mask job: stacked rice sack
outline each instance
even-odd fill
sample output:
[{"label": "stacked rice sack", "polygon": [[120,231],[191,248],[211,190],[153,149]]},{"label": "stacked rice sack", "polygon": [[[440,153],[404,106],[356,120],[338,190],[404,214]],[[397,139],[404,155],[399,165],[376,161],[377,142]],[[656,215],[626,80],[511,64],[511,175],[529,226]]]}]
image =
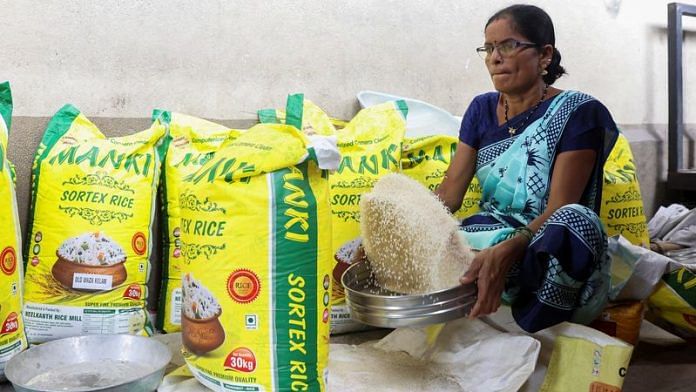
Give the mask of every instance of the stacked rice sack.
[{"label": "stacked rice sack", "polygon": [[160,118],[168,127],[169,131],[163,140],[163,148],[166,152],[162,168],[162,180],[160,186],[160,195],[162,202],[161,224],[163,248],[162,283],[156,323],[157,329],[168,333],[177,332],[181,330],[182,278],[183,249],[181,243],[180,204],[191,206],[204,210],[212,207],[205,196],[193,193],[182,194],[180,191],[184,178],[193,173],[213,158],[216,151],[225,141],[234,139],[244,131],[232,129],[209,121],[179,113],[156,110],[153,114],[154,121]]},{"label": "stacked rice sack", "polygon": [[23,267],[21,261],[21,239],[15,192],[14,175],[11,165],[7,158],[7,150],[12,110],[12,100],[10,87],[8,82],[0,83],[0,251],[0,378],[4,378],[3,370],[7,361],[13,356],[27,347],[23,318],[21,314],[22,306],[22,285]]},{"label": "stacked rice sack", "polygon": [[158,143],[165,133],[165,127],[158,119],[149,129],[123,137],[108,138],[75,107],[66,104],[50,121],[38,148],[32,170],[32,197],[29,227],[30,236],[25,242],[26,273],[24,314],[28,339],[32,343],[78,335],[124,333],[147,335],[153,333],[146,313],[147,285],[150,269],[149,257],[152,247],[152,228],[161,157]]},{"label": "stacked rice sack", "polygon": [[[602,191],[602,203],[599,216],[606,227],[608,235],[620,234],[636,245],[649,243],[646,220],[643,209],[643,204],[637,177],[635,164],[629,143],[624,135],[620,134],[604,166],[604,183]],[[402,173],[416,180],[431,190],[435,190],[441,182],[455,152],[458,142],[455,137],[444,135],[434,135],[416,138],[404,138],[401,165]],[[481,194],[481,189],[478,179],[474,177],[467,191],[461,207],[454,215],[458,218],[464,218],[478,211]]]},{"label": "stacked rice sack", "polygon": [[665,274],[658,283],[655,290],[649,298],[648,303],[650,309],[653,314],[677,327],[677,330],[687,336],[696,336],[696,272],[689,264],[682,267],[677,267]]},{"label": "stacked rice sack", "polygon": [[[332,242],[332,250],[334,257],[334,265],[332,274],[331,333],[334,334],[357,331],[368,327],[351,319],[340,277],[353,259],[360,245],[360,214],[359,205],[361,196],[371,190],[377,180],[387,174],[399,171],[402,158],[401,150],[405,131],[408,109],[404,101],[394,101],[363,109],[339,131],[325,131],[335,124],[325,113],[312,104],[309,109],[305,103],[305,110],[311,112],[314,116],[306,116],[303,125],[303,129],[317,130],[319,134],[335,133],[338,141],[338,148],[341,154],[341,160],[337,170],[329,174],[333,237]],[[284,112],[264,110],[259,112],[259,121],[275,121],[284,118]]]},{"label": "stacked rice sack", "polygon": [[407,107],[404,101],[398,100],[377,105],[362,109],[338,134],[338,146],[341,153],[341,163],[337,171],[330,176],[333,237],[333,251],[335,262],[333,274],[334,284],[332,304],[332,333],[340,333],[358,330],[365,327],[351,319],[349,309],[345,301],[345,295],[340,280],[342,274],[353,259],[360,240],[360,202],[362,195],[370,191],[378,180],[385,175],[399,171],[402,157],[402,147],[406,126]]},{"label": "stacked rice sack", "polygon": [[619,134],[616,142],[604,166],[604,182],[602,190],[602,204],[600,208],[600,219],[604,223],[609,236],[620,234],[634,244],[644,246],[650,243],[646,219],[643,208],[643,203],[637,176],[636,167],[628,140],[623,134]]},{"label": "stacked rice sack", "polygon": [[[446,172],[455,153],[459,142],[457,138],[449,135],[433,135],[415,138],[406,137],[403,142],[401,165],[402,173],[425,186],[432,191],[436,190],[443,180]],[[479,203],[481,196],[481,188],[478,179],[475,175],[467,190],[459,210],[455,212],[455,216],[461,220],[479,211]]]},{"label": "stacked rice sack", "polygon": [[[310,100],[305,99],[303,104],[302,131],[309,135],[318,134],[328,136],[335,135],[337,129],[341,129],[345,127],[346,123],[345,121],[330,117],[318,106]],[[287,112],[282,109],[262,109],[257,112],[259,122],[264,123],[286,123]],[[290,119],[291,122],[297,120]]]},{"label": "stacked rice sack", "polygon": [[328,137],[316,136],[311,138],[302,132],[302,95],[295,95],[288,98],[288,124],[258,124],[234,139],[225,141],[212,159],[184,180],[181,192],[206,196],[208,209],[192,204],[181,204],[181,236],[184,261],[182,265],[183,281],[182,335],[184,357],[190,370],[201,383],[214,391],[233,390],[326,390],[326,368],[328,359],[331,256],[331,230],[328,169],[335,169],[338,152]]}]

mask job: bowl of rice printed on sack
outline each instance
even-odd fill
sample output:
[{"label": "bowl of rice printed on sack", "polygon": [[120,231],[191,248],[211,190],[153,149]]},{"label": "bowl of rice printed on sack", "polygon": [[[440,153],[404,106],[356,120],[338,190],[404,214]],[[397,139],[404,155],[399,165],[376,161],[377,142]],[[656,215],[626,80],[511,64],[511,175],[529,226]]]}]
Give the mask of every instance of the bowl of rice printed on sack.
[{"label": "bowl of rice printed on sack", "polygon": [[[340,282],[343,274],[356,259],[359,252],[362,241],[360,237],[347,242],[337,250],[334,256],[334,260],[336,263],[332,272],[333,277],[336,282]],[[340,285],[335,285],[340,288]]]},{"label": "bowl of rice printed on sack", "polygon": [[185,347],[190,351],[198,355],[201,355],[214,350],[220,346],[225,341],[225,334],[222,326],[219,320],[222,310],[219,303],[208,289],[201,284],[200,282],[193,278],[191,274],[187,272],[182,279],[183,304],[182,311],[182,340]]},{"label": "bowl of rice printed on sack", "polygon": [[52,269],[52,275],[57,281],[67,288],[80,291],[103,291],[105,287],[116,288],[126,280],[127,274],[124,264],[127,257],[122,247],[100,232],[84,234],[64,240],[56,252],[58,259]]}]

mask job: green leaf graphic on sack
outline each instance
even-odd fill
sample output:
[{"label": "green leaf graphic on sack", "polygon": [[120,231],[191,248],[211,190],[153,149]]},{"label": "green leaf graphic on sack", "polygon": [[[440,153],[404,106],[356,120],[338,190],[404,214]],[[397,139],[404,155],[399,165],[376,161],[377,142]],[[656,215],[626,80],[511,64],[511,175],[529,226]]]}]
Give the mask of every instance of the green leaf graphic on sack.
[{"label": "green leaf graphic on sack", "polygon": [[685,268],[679,269],[663,276],[664,282],[669,286],[692,307],[696,308],[696,284],[696,275]]},{"label": "green leaf graphic on sack", "polygon": [[664,275],[663,276],[655,291],[649,298],[649,305],[656,315],[669,322],[679,327],[691,332],[696,332],[696,274],[684,267]]}]

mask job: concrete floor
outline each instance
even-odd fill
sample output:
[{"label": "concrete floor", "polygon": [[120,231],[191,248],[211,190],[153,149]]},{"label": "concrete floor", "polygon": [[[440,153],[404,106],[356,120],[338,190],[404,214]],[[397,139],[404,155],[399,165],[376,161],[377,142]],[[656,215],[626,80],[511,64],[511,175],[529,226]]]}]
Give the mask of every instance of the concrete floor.
[{"label": "concrete floor", "polygon": [[696,341],[690,341],[683,345],[663,347],[641,342],[636,347],[625,379],[623,391],[628,392],[688,392],[696,391]]},{"label": "concrete floor", "polygon": [[[627,392],[691,392],[696,391],[696,339],[682,344],[670,346],[661,346],[641,341],[636,347],[627,373],[622,391]],[[332,343],[357,344],[371,340],[379,339],[388,334],[390,330],[372,330],[363,332],[341,335],[332,337]],[[7,383],[0,383],[0,392],[10,392],[15,390]],[[169,345],[176,334],[158,336]],[[173,368],[182,365],[183,361],[173,361]],[[178,354],[177,347],[172,350]]]},{"label": "concrete floor", "polygon": [[[679,345],[667,346],[656,345],[642,341],[635,347],[629,368],[623,386],[622,392],[696,392],[696,339]],[[332,343],[357,344],[368,340],[379,339],[387,334],[389,330],[374,330],[358,333],[340,335],[332,337]]]},{"label": "concrete floor", "polygon": [[[696,392],[696,340],[681,345],[669,346],[662,346],[641,342],[635,348],[625,380],[622,392]],[[386,333],[385,329],[367,332],[343,335],[332,338],[332,342],[349,343],[358,343],[363,341],[382,338]]]}]

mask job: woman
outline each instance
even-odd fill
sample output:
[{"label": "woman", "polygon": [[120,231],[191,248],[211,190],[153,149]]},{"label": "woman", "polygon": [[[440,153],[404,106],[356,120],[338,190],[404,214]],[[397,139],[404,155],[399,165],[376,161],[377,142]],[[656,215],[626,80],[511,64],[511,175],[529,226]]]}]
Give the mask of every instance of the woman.
[{"label": "woman", "polygon": [[470,105],[463,118],[457,152],[437,193],[451,211],[458,209],[474,174],[482,186],[481,212],[462,221],[462,234],[474,248],[481,249],[469,269],[461,279],[462,283],[477,283],[478,299],[470,314],[472,318],[495,312],[503,301],[510,304],[514,318],[523,329],[533,332],[567,320],[586,324],[593,320],[606,304],[609,281],[609,262],[606,252],[606,235],[598,217],[603,164],[619,132],[608,111],[600,102],[581,92],[559,90],[551,85],[564,73],[551,19],[541,8],[525,5],[514,5],[497,12],[486,24],[484,45],[476,50],[483,56],[496,91],[477,96]]}]

